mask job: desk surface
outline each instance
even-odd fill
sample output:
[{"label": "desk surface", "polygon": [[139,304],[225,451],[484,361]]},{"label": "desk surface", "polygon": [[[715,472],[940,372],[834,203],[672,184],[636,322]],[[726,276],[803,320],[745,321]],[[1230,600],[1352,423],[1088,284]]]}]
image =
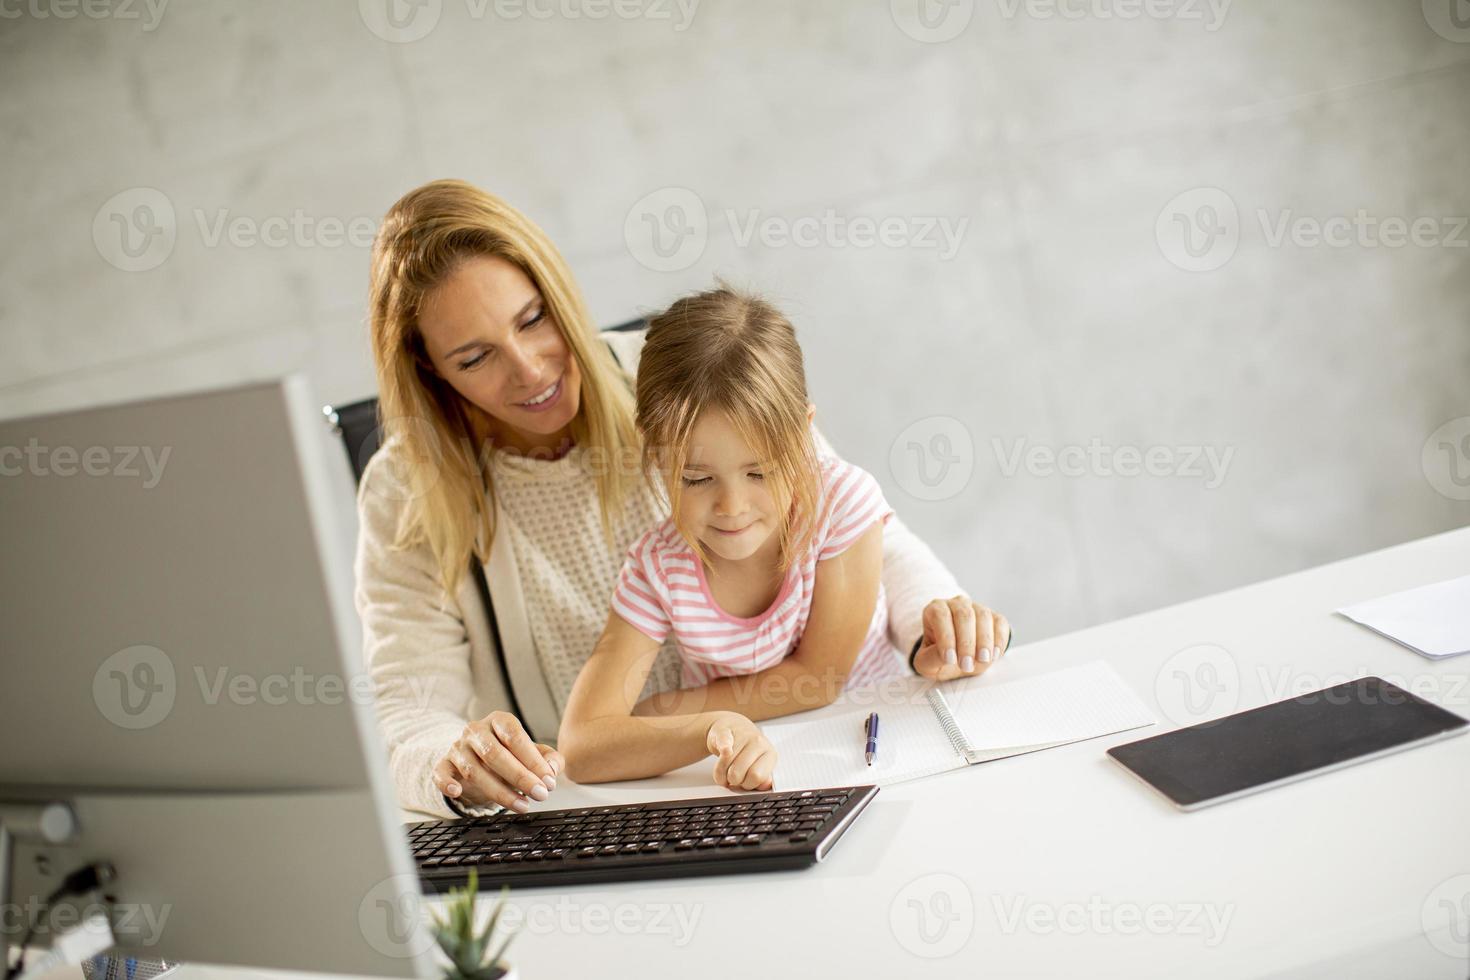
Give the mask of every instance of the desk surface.
[{"label": "desk surface", "polygon": [[[1458,737],[1190,814],[1180,813],[1103,755],[1108,746],[1372,673],[1470,717],[1470,656],[1434,663],[1332,613],[1341,605],[1470,572],[1470,527],[1348,560],[1013,649],[991,676],[999,682],[1101,658],[1111,662],[1158,716],[1158,726],[884,788],[824,863],[806,871],[515,892],[524,927],[508,953],[523,980],[596,976],[870,976],[1057,977],[1466,977],[1468,936],[1450,917],[1470,907],[1470,737]],[[613,785],[560,787],[548,805],[559,807],[711,794],[706,762],[659,779]]]}]

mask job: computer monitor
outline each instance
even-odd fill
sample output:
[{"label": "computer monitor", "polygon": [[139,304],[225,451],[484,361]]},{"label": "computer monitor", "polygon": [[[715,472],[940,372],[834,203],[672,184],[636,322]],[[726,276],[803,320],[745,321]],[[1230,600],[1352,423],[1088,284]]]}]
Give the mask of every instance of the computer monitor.
[{"label": "computer monitor", "polygon": [[432,976],[431,938],[417,916],[418,884],[389,784],[350,600],[350,572],[327,544],[331,509],[352,503],[330,498],[318,413],[300,379],[0,423],[0,665],[0,809],[55,800],[72,806],[80,829],[73,844],[17,839],[1,930],[14,945],[43,899],[70,870],[101,859],[117,870],[108,892],[119,952],[140,957],[378,976]]}]

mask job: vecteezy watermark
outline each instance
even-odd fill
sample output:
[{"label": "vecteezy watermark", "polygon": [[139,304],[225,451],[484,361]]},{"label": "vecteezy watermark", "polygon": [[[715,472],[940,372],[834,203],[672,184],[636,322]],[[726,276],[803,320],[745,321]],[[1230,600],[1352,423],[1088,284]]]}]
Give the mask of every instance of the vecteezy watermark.
[{"label": "vecteezy watermark", "polygon": [[[191,671],[201,704],[212,707],[225,703],[242,706],[373,704],[381,692],[398,694],[418,705],[426,705],[434,682],[424,677],[408,677],[397,683],[401,690],[381,691],[369,675],[314,674],[297,665],[288,672],[250,674],[219,666],[209,669],[196,664]],[[132,730],[151,728],[169,717],[181,692],[174,660],[157,647],[138,645],[114,653],[101,663],[93,678],[93,699],[103,717],[119,727]]]},{"label": "vecteezy watermark", "polygon": [[947,416],[932,416],[916,421],[901,431],[890,446],[889,459],[890,471],[898,485],[916,499],[933,502],[952,498],[964,491],[972,476],[975,459],[974,445],[968,428],[960,420]]},{"label": "vecteezy watermark", "polygon": [[[193,208],[189,213],[202,247],[331,249],[342,248],[370,249],[377,229],[378,219],[368,215],[341,216],[312,214],[298,207],[285,214],[252,215],[236,213],[229,208]],[[157,268],[171,256],[180,234],[179,216],[171,199],[157,188],[135,187],[119,192],[104,202],[93,217],[92,234],[94,244],[104,260],[124,272],[141,272]]]},{"label": "vecteezy watermark", "polygon": [[1155,236],[1159,248],[1166,259],[1183,270],[1193,272],[1208,272],[1221,268],[1234,256],[1240,241],[1240,225],[1238,209],[1231,196],[1219,188],[1203,187],[1183,192],[1167,203],[1156,219]]},{"label": "vecteezy watermark", "polygon": [[[787,248],[869,249],[877,247],[934,251],[941,261],[949,261],[957,254],[969,226],[970,218],[941,215],[887,215],[845,214],[829,207],[816,213],[791,216],[768,214],[759,208],[726,209],[719,215],[734,244],[741,249],[756,244],[772,249]],[[624,223],[625,244],[636,261],[653,271],[670,272],[690,268],[704,255],[712,229],[709,215],[701,196],[686,187],[665,187],[643,196],[630,208]]]},{"label": "vecteezy watermark", "polygon": [[559,896],[553,900],[528,899],[525,904],[508,904],[502,909],[500,924],[512,933],[555,936],[580,935],[601,936],[606,935],[667,937],[675,948],[686,947],[693,939],[704,910],[702,903],[652,902],[615,902],[579,901],[566,896]]},{"label": "vecteezy watermark", "polygon": [[1107,21],[1112,20],[1127,21],[1144,19],[1202,23],[1205,32],[1219,31],[1234,0],[996,0],[1003,17],[1011,21],[1021,15],[1038,20],[1062,20],[1069,21],[1090,20]]},{"label": "vecteezy watermark", "polygon": [[177,694],[176,676],[172,660],[161,649],[145,645],[136,645],[116,652],[103,661],[94,674],[93,685],[94,702],[103,716],[119,728],[134,730],[151,728],[165,719],[171,711]]},{"label": "vecteezy watermark", "polygon": [[1434,430],[1426,440],[1421,449],[1421,468],[1429,484],[1441,495],[1454,500],[1470,500],[1470,415],[1447,421]]},{"label": "vecteezy watermark", "polygon": [[425,956],[434,948],[427,907],[421,896],[420,885],[415,875],[404,874],[391,876],[376,883],[366,892],[358,907],[358,923],[360,932],[372,948],[384,956],[399,959],[410,959]]},{"label": "vecteezy watermark", "polygon": [[703,200],[691,189],[679,187],[667,187],[652,192],[639,199],[629,210],[624,222],[624,238],[630,253],[639,263],[655,272],[671,272],[689,268],[702,257],[709,239],[709,220]]},{"label": "vecteezy watermark", "polygon": [[895,894],[889,905],[889,921],[891,932],[901,947],[913,955],[927,959],[945,958],[956,954],[966,946],[974,932],[975,914],[973,895],[965,881],[951,873],[937,872],[920,876],[910,881]]},{"label": "vecteezy watermark", "polygon": [[1462,963],[1470,956],[1470,874],[1457,874],[1442,881],[1426,896],[1421,908],[1421,923],[1425,936],[1438,951]]},{"label": "vecteezy watermark", "polygon": [[1202,480],[1205,489],[1214,490],[1224,482],[1235,451],[1235,446],[1220,447],[1196,445],[1111,446],[1094,436],[1086,445],[1074,444],[1058,447],[1030,445],[1025,437],[1014,439],[1008,447],[1000,437],[992,437],[992,449],[1003,476],[1011,478],[1024,468],[1027,474],[1037,477],[1063,476],[1073,478],[1086,476],[1135,478],[1141,476]]},{"label": "vecteezy watermark", "polygon": [[211,210],[195,209],[193,213],[202,243],[209,248],[217,248],[222,242],[237,248],[250,248],[259,245],[276,249],[288,247],[307,248],[371,248],[378,222],[372,216],[360,215],[345,219],[334,216],[314,216],[297,207],[288,215],[270,215],[263,217],[235,214],[225,207]]},{"label": "vecteezy watermark", "polygon": [[[1406,247],[1459,249],[1470,248],[1470,216],[1380,215],[1361,207],[1350,213],[1321,215],[1301,214],[1294,209],[1257,207],[1253,212],[1264,244],[1269,248],[1398,249]],[[1229,262],[1238,249],[1243,232],[1239,208],[1232,196],[1217,187],[1200,187],[1179,194],[1167,204],[1156,219],[1155,240],[1166,259],[1179,268],[1191,272],[1215,271]]]},{"label": "vecteezy watermark", "polygon": [[967,28],[975,12],[975,0],[890,0],[890,14],[896,26],[904,33],[915,40],[925,43],[941,43],[958,37]]},{"label": "vecteezy watermark", "polygon": [[65,478],[77,476],[141,479],[143,489],[153,489],[159,484],[173,447],[129,446],[91,446],[80,448],[69,445],[54,446],[42,445],[36,437],[31,437],[24,446],[0,446],[0,477],[27,475]]},{"label": "vecteezy watermark", "polygon": [[[696,15],[700,0],[463,0],[467,16],[476,21],[492,18],[500,22],[566,20],[637,20],[669,24],[674,32],[686,32]],[[373,35],[391,43],[407,43],[423,39],[437,27],[443,11],[443,0],[359,0],[359,14],[364,24]]]},{"label": "vecteezy watermark", "polygon": [[214,706],[225,700],[232,704],[243,706],[258,704],[277,706],[289,704],[306,705],[338,705],[348,701],[359,704],[372,704],[375,698],[375,684],[367,674],[359,674],[347,679],[335,674],[315,675],[297,666],[288,673],[273,673],[260,676],[233,672],[222,666],[208,672],[203,667],[195,666],[193,672],[204,704]]},{"label": "vecteezy watermark", "polygon": [[80,904],[47,902],[42,895],[33,895],[24,902],[10,902],[0,906],[0,934],[18,937],[34,927],[36,937],[57,936],[67,933],[93,918],[99,916],[109,921],[114,935],[121,945],[149,948],[159,942],[173,908],[173,904],[119,903],[88,902]]},{"label": "vecteezy watermark", "polygon": [[173,251],[178,232],[176,214],[169,198],[156,188],[136,187],[119,192],[104,202],[94,215],[92,230],[93,242],[103,259],[118,269],[128,272],[146,271],[161,265]]},{"label": "vecteezy watermark", "polygon": [[[1388,673],[1362,666],[1352,671],[1337,671],[1325,674],[1295,671],[1287,667],[1272,668],[1266,665],[1258,665],[1256,671],[1259,684],[1271,703],[1295,697],[1310,701],[1319,696],[1328,703],[1336,704],[1356,700],[1371,704],[1380,701],[1389,704],[1402,703],[1411,695],[1430,701],[1444,708],[1461,712],[1470,706],[1470,675],[1428,672],[1412,675]],[[1367,676],[1376,676],[1400,689],[1403,693],[1356,685],[1341,691],[1330,690]]]},{"label": "vecteezy watermark", "polygon": [[1193,901],[1171,902],[1152,902],[1116,901],[1094,895],[1083,901],[1055,903],[1031,900],[1024,896],[1008,898],[993,894],[991,904],[1001,931],[1006,934],[1024,931],[1040,935],[1141,935],[1198,937],[1205,948],[1214,948],[1224,940],[1235,911],[1235,905]]},{"label": "vecteezy watermark", "polygon": [[1291,208],[1273,212],[1261,207],[1256,213],[1266,244],[1272,248],[1280,248],[1289,243],[1298,248],[1328,247],[1332,248],[1395,249],[1410,246],[1421,248],[1470,248],[1470,239],[1466,233],[1470,225],[1470,216],[1379,216],[1361,208],[1351,215],[1342,214],[1323,217],[1296,214]]},{"label": "vecteezy watermark", "polygon": [[70,20],[79,16],[92,20],[112,20],[126,22],[141,21],[141,31],[149,34],[158,27],[170,0],[0,0],[0,19],[18,19],[22,18]]},{"label": "vecteezy watermark", "polygon": [[1421,0],[1422,12],[1427,23],[1434,32],[1447,40],[1458,43],[1470,43],[1470,0]]},{"label": "vecteezy watermark", "polygon": [[1198,644],[1179,650],[1169,657],[1156,673],[1154,686],[1155,700],[1162,714],[1177,726],[1188,726],[1231,713],[1236,709],[1240,695],[1240,671],[1234,656],[1223,647],[1215,644]]},{"label": "vecteezy watermark", "polygon": [[760,209],[726,210],[724,216],[737,246],[745,249],[756,239],[767,248],[872,248],[876,246],[937,251],[940,261],[950,261],[957,253],[970,222],[966,216],[923,215],[874,217],[866,215],[847,216],[829,208],[816,215],[789,217],[763,214]]}]

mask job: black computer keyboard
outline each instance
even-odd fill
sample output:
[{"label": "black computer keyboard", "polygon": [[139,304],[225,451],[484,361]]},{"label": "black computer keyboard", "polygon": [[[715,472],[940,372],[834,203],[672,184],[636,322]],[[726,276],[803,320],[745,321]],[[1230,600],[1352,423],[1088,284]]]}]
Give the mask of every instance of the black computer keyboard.
[{"label": "black computer keyboard", "polygon": [[819,861],[879,790],[872,785],[543,811],[411,824],[406,828],[423,885],[435,892],[464,883],[471,868],[476,870],[479,887],[585,883],[801,868]]}]

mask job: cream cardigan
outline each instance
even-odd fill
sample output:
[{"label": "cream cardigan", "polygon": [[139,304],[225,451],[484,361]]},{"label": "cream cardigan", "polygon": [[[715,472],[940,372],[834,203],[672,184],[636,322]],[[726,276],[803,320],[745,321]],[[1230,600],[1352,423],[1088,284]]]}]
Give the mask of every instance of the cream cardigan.
[{"label": "cream cardigan", "polygon": [[[364,629],[366,663],[377,690],[377,714],[401,805],[443,817],[453,816],[432,780],[432,769],[467,724],[496,710],[512,710],[512,700],[503,680],[496,643],[472,577],[465,575],[451,598],[440,585],[437,566],[426,543],[411,549],[392,548],[403,507],[391,474],[403,449],[392,439],[379,449],[363,474],[357,497],[360,525],[356,563],[355,603]],[[496,513],[497,530],[485,571],[505,648],[505,666],[525,725],[537,741],[555,745],[565,687],[589,655],[611,594],[575,596],[583,612],[595,605],[600,617],[588,634],[585,614],[576,628],[548,630],[546,625],[560,610],[527,607],[525,582],[512,543],[519,533],[523,561],[537,560],[503,505]],[[922,632],[922,607],[931,599],[959,594],[958,584],[933,553],[895,517],[885,525],[882,578],[889,608],[889,635],[898,649],[908,651]],[[585,548],[597,574],[583,579],[610,581],[621,564],[624,548],[587,533],[587,513],[550,527]],[[630,376],[635,375],[643,332],[603,335]],[[531,619],[541,621],[543,643],[556,649],[538,649]],[[580,648],[568,649],[567,635],[588,637]],[[630,503],[629,516],[641,515],[646,504]],[[595,496],[587,496],[588,513],[597,514]],[[556,465],[526,461],[525,470]],[[642,527],[630,527],[623,536],[641,534]]]}]

